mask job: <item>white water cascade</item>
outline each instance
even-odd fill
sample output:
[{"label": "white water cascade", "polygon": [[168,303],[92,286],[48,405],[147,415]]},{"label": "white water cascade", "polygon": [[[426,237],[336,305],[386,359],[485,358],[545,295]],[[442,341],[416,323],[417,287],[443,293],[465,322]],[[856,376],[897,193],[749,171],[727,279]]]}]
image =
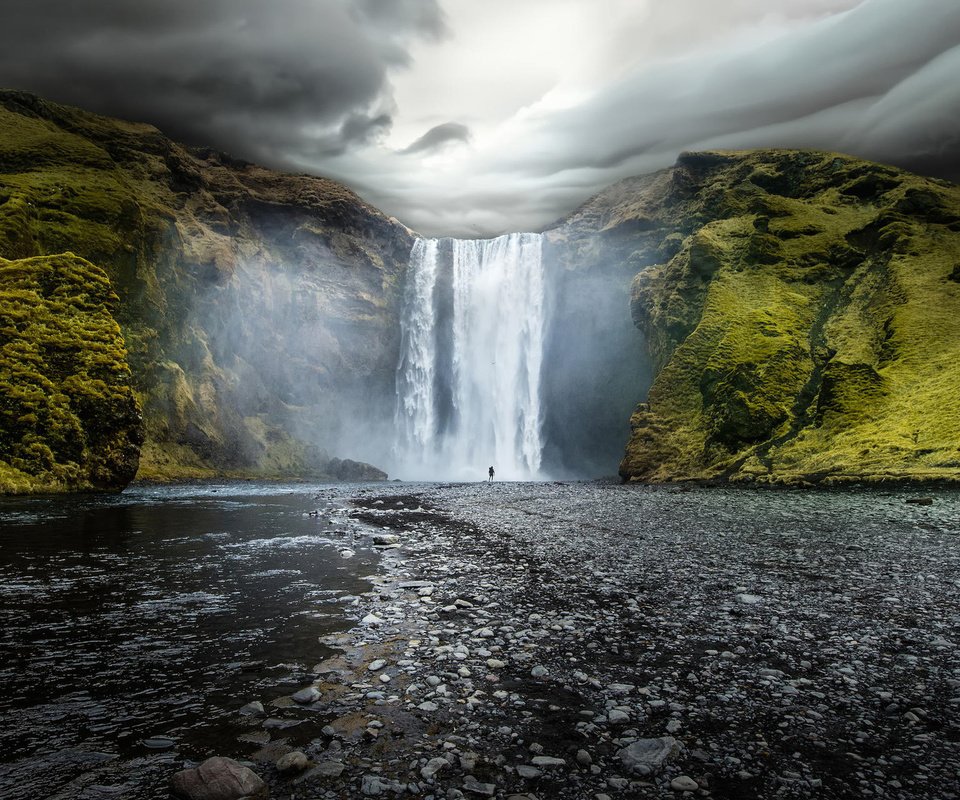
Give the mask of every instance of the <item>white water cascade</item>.
[{"label": "white water cascade", "polygon": [[412,248],[401,322],[401,350],[397,373],[395,473],[409,479],[474,480],[485,478],[488,466],[494,465],[498,478],[513,480],[538,478],[543,447],[540,384],[545,322],[545,297],[540,234],[518,233],[487,240],[419,239]]}]

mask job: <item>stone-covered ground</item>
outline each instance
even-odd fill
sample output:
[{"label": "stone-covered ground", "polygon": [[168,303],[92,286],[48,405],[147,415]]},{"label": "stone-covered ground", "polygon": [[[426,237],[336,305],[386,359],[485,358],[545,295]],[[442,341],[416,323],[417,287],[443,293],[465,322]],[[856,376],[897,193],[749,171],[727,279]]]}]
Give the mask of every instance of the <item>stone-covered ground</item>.
[{"label": "stone-covered ground", "polygon": [[[605,484],[482,484],[447,486],[399,484],[322,490],[304,511],[343,542],[343,558],[370,544],[385,551],[370,592],[339,598],[354,627],[325,641],[338,653],[308,670],[296,695],[254,697],[236,713],[236,751],[216,754],[237,756],[267,781],[273,798],[300,800],[368,797],[562,799],[693,797],[736,798],[958,798],[960,789],[960,492],[934,492],[931,505],[918,504],[921,492],[820,492],[659,488]],[[165,798],[173,772],[191,764],[168,752],[158,757],[88,766],[51,798]],[[13,799],[26,785],[9,771],[1,783]],[[48,759],[47,769],[75,776],[77,766]]]},{"label": "stone-covered ground", "polygon": [[[492,484],[362,490],[344,510],[333,496],[318,499],[325,518],[343,517],[344,536],[354,539],[357,523],[376,527],[379,545],[391,547],[373,593],[346,599],[362,622],[335,642],[344,653],[317,666],[317,710],[332,717],[324,735],[302,749],[310,764],[293,778],[262,768],[277,797],[340,798],[369,796],[563,798],[698,796],[722,798],[951,798],[960,796],[960,494],[937,492],[932,505],[917,504],[918,492],[780,492],[708,489],[684,491],[599,484]],[[274,743],[258,756],[276,758],[289,748]],[[278,716],[306,713],[294,704]]]}]

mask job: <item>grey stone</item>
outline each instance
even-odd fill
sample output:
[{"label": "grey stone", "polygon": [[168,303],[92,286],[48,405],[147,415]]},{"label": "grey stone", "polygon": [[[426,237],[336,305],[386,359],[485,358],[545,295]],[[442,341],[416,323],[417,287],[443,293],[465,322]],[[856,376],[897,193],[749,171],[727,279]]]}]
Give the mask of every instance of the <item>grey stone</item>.
[{"label": "grey stone", "polygon": [[339,777],[343,772],[345,768],[344,764],[338,761],[327,760],[319,763],[315,770],[320,776],[334,778]]},{"label": "grey stone", "polygon": [[644,775],[652,774],[660,770],[667,761],[679,753],[679,743],[672,737],[658,737],[660,738],[641,739],[620,750],[617,754],[625,767],[632,772]]},{"label": "grey stone", "polygon": [[533,766],[527,765],[518,765],[516,768],[517,773],[523,778],[528,779],[532,779],[539,778],[543,774],[541,770]]},{"label": "grey stone", "polygon": [[481,783],[472,775],[467,775],[464,781],[463,788],[466,791],[475,794],[488,797],[492,797],[496,790],[495,784]]},{"label": "grey stone", "polygon": [[220,757],[214,757],[206,760],[196,768],[184,770],[176,773],[171,780],[171,787],[174,794],[185,800],[265,800],[269,795],[267,784],[255,773],[232,759]]},{"label": "grey stone", "polygon": [[284,773],[291,773],[300,772],[307,768],[309,761],[306,755],[300,751],[293,751],[284,755],[276,762],[276,766],[279,772]]},{"label": "grey stone", "polygon": [[429,760],[427,764],[420,770],[420,776],[426,780],[432,780],[438,772],[449,767],[449,762],[444,757],[436,757]]},{"label": "grey stone", "polygon": [[698,783],[691,778],[685,775],[681,775],[671,781],[670,787],[675,791],[696,791],[699,787]]},{"label": "grey stone", "polygon": [[316,687],[311,686],[300,690],[292,695],[292,699],[299,704],[309,704],[317,701],[322,695]]}]

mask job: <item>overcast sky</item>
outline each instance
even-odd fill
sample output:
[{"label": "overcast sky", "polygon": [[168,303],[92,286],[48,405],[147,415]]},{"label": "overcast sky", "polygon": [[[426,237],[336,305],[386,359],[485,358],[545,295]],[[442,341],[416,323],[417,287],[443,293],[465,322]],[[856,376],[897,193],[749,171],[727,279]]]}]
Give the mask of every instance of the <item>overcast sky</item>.
[{"label": "overcast sky", "polygon": [[335,177],[414,229],[430,234],[475,235],[543,227],[616,179],[669,166],[681,150],[714,147],[813,147],[846,152],[957,180],[960,174],[960,0],[162,0],[4,0],[0,33],[0,83],[112,115],[151,122],[175,139],[210,146],[274,167]]}]

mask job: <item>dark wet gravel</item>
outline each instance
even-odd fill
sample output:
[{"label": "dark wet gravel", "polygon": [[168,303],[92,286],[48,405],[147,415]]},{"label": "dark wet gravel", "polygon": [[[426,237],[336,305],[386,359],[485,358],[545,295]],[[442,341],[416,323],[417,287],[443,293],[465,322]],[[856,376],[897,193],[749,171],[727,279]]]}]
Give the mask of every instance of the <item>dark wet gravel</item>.
[{"label": "dark wet gravel", "polygon": [[[234,716],[239,753],[271,783],[274,798],[402,797],[595,798],[669,797],[764,798],[960,798],[960,493],[935,492],[932,506],[905,503],[917,492],[813,492],[700,489],[685,491],[606,484],[485,484],[444,486],[397,484],[358,489],[328,488],[317,495],[314,521],[345,547],[372,544],[384,552],[373,590],[338,598],[356,628],[323,641],[343,653],[307,671],[302,687],[315,685],[320,699],[303,706],[268,690],[246,699],[264,703],[264,712]],[[663,737],[670,744],[666,760],[647,768],[628,755],[646,740]],[[118,797],[133,797],[126,761],[97,778]],[[273,763],[296,747],[307,755],[308,769],[281,776]],[[152,786],[185,763],[180,757],[147,769]],[[280,725],[306,721],[315,736],[294,738]],[[61,797],[99,797],[84,790]]]}]

